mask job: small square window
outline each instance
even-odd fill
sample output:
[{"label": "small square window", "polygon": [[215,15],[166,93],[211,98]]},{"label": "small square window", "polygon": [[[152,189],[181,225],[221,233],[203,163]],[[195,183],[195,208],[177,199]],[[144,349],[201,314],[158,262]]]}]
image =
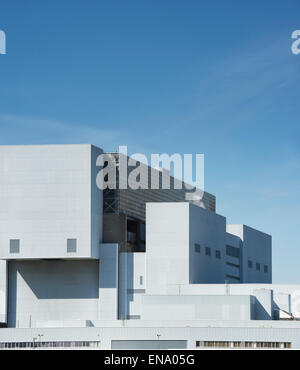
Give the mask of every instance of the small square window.
[{"label": "small square window", "polygon": [[211,249],[208,247],[206,247],[205,250],[205,255],[207,256],[211,256]]},{"label": "small square window", "polygon": [[260,263],[256,263],[256,270],[259,271],[260,271]]},{"label": "small square window", "polygon": [[195,243],[195,251],[196,253],[200,253],[201,249],[201,248],[200,244]]},{"label": "small square window", "polygon": [[248,268],[252,268],[253,266],[253,264],[251,260],[248,260]]},{"label": "small square window", "polygon": [[216,250],[216,257],[217,259],[221,259],[221,251],[220,250]]},{"label": "small square window", "polygon": [[267,273],[268,273],[268,266],[266,265],[264,265],[264,272]]},{"label": "small square window", "polygon": [[19,253],[20,251],[20,240],[16,239],[11,239],[10,242],[10,253],[15,254],[15,253]]},{"label": "small square window", "polygon": [[70,253],[75,253],[77,250],[77,239],[67,239],[67,252]]}]

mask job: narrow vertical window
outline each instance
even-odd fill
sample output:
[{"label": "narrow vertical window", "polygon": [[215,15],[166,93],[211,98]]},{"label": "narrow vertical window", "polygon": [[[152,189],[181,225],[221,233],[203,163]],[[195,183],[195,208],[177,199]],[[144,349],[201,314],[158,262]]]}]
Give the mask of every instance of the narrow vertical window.
[{"label": "narrow vertical window", "polygon": [[16,239],[11,239],[10,242],[10,252],[11,254],[15,254],[20,252],[20,240]]},{"label": "narrow vertical window", "polygon": [[211,249],[208,247],[206,247],[205,250],[205,255],[207,256],[211,256]]},{"label": "narrow vertical window", "polygon": [[75,253],[77,250],[77,239],[67,239],[67,253]]}]

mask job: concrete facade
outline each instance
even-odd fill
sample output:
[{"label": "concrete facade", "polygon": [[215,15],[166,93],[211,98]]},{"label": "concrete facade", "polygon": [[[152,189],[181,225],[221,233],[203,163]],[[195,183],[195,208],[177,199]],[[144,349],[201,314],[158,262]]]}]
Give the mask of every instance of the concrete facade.
[{"label": "concrete facade", "polygon": [[[241,262],[241,282],[250,283],[270,283],[272,280],[272,264],[270,263],[272,260],[272,237],[269,235],[245,225],[233,225],[227,224],[227,231],[228,233],[235,236],[240,239],[241,250],[241,254],[240,258]],[[249,263],[253,265],[250,268]],[[268,271],[264,271],[266,267]]]},{"label": "concrete facade", "polygon": [[[149,294],[161,294],[166,292],[166,286],[170,284],[179,286],[188,284],[221,283],[272,283],[271,237],[266,234],[243,225],[226,225],[226,218],[217,214],[188,203],[147,203],[146,210],[147,275],[153,276],[146,286]],[[256,263],[260,263],[260,271],[256,270]],[[247,264],[251,257],[252,267]],[[268,266],[268,272],[264,271],[264,266]]]},{"label": "concrete facade", "polygon": [[51,260],[43,261],[10,261],[8,265],[9,267],[9,291],[8,314],[8,327],[30,328],[39,326],[37,322],[79,320],[95,320],[99,319],[98,309],[99,293],[97,284],[99,272],[99,265],[98,261],[89,260],[81,261],[74,261],[67,260],[55,261]]},{"label": "concrete facade", "polygon": [[[71,328],[56,328],[22,329],[1,329],[0,336],[0,346],[13,349],[18,343],[25,346],[20,348],[29,348],[35,344],[35,349],[39,344],[39,338],[41,338],[41,345],[45,348],[81,348],[86,342],[93,344],[92,348],[103,349],[145,349],[145,341],[149,342],[146,349],[198,349],[215,346],[212,344],[225,344],[227,348],[300,348],[300,337],[299,333],[300,327],[298,322],[274,322],[270,325],[266,325],[266,321],[231,322],[225,321],[188,321],[180,322],[176,321],[164,322],[160,321],[140,322],[136,320],[126,321],[126,325],[122,322],[103,322],[100,327],[86,328],[75,327]],[[119,347],[114,346],[116,341],[120,343]],[[165,343],[165,347],[160,347],[161,342]],[[79,347],[75,346],[78,342]]]},{"label": "concrete facade", "polygon": [[[99,245],[102,239],[102,192],[96,187],[96,157],[103,151],[91,145],[49,145],[44,146],[0,146],[0,259],[83,258],[99,258]],[[76,252],[67,252],[67,239],[76,240]],[[10,243],[18,241],[17,249],[10,251]]]},{"label": "concrete facade", "polygon": [[[213,341],[222,341],[229,346],[239,345],[260,346],[263,341],[266,345],[299,348],[300,324],[296,321],[280,321],[300,318],[300,286],[272,286],[272,237],[244,225],[227,225],[225,217],[189,202],[151,202],[141,199],[146,205],[146,247],[137,251],[130,251],[113,238],[129,241],[131,237],[130,220],[120,226],[120,217],[111,216],[105,238],[110,242],[103,242],[103,194],[95,182],[100,168],[95,164],[102,150],[91,145],[0,147],[0,324],[8,328],[0,328],[0,347],[7,348],[17,343],[28,346],[42,336],[46,346],[64,347],[72,343],[103,348],[197,348],[215,345]],[[144,230],[139,230],[137,234],[144,243]]]}]

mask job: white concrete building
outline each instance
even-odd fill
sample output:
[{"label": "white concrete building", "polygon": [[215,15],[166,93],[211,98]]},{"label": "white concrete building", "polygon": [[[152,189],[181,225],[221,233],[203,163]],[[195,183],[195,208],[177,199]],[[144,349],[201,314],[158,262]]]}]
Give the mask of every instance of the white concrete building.
[{"label": "white concrete building", "polygon": [[[300,348],[300,313],[300,286],[284,286],[272,285],[272,243],[271,236],[244,225],[227,225],[226,218],[215,213],[215,197],[206,193],[207,204],[204,208],[184,201],[172,191],[165,193],[161,192],[157,202],[153,193],[144,191],[138,195],[138,209],[134,208],[134,195],[123,193],[122,212],[114,206],[115,215],[109,213],[112,196],[97,187],[96,180],[99,169],[95,163],[102,150],[91,145],[50,145],[46,146],[0,146],[0,325],[0,348],[27,347],[39,344],[46,347],[149,348],[257,347]],[[104,198],[107,206],[103,214]]]}]

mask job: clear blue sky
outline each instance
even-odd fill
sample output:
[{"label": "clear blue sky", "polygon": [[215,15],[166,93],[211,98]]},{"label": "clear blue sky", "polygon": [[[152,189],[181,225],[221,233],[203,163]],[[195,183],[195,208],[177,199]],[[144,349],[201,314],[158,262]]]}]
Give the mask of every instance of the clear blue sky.
[{"label": "clear blue sky", "polygon": [[291,53],[291,32],[300,28],[300,1],[254,0],[250,1],[232,0],[135,0],[98,0],[78,1],[2,0],[0,4],[0,28],[7,34],[7,56],[0,55],[0,144],[71,143],[93,143],[107,150],[116,150],[119,144],[128,145],[130,152],[155,153],[204,153],[206,158],[205,183],[206,190],[216,195],[218,213],[226,215],[229,223],[244,223],[273,235],[273,280],[277,283],[300,283],[300,65],[300,57]]}]

